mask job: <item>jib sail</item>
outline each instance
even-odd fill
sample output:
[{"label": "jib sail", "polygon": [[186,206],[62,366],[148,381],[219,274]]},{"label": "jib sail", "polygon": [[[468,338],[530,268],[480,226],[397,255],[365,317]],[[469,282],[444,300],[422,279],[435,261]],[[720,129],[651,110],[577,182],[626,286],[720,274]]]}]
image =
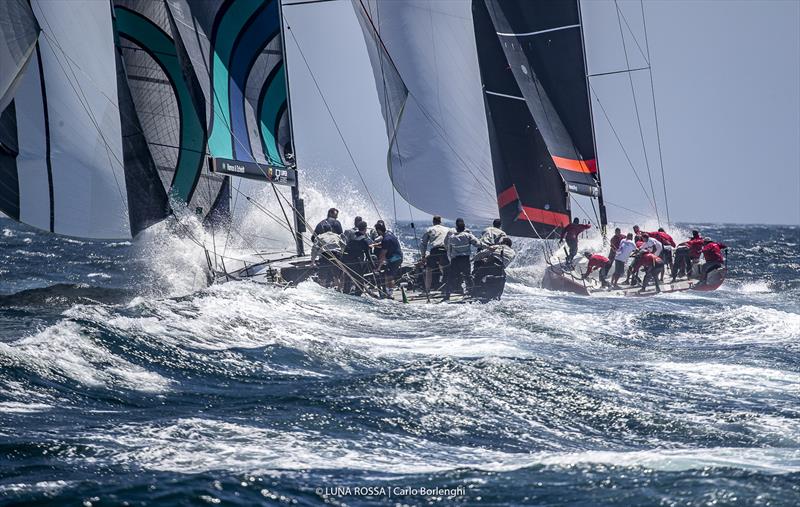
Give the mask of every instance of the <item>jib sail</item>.
[{"label": "jib sail", "polygon": [[361,24],[370,58],[389,139],[388,169],[395,189],[412,205],[427,212],[454,219],[458,217],[484,221],[497,216],[491,158],[469,2],[352,0],[352,5]]}]

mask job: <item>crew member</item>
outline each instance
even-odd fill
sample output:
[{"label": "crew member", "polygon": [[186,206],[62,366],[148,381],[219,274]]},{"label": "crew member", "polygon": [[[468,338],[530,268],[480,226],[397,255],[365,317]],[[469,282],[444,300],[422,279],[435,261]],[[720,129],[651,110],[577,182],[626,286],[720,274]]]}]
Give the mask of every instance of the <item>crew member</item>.
[{"label": "crew member", "polygon": [[502,224],[501,219],[495,219],[491,227],[488,227],[484,230],[480,239],[481,248],[486,248],[490,246],[500,244],[503,238],[507,237],[507,234],[500,228]]},{"label": "crew member", "polygon": [[642,236],[642,231],[641,231],[639,226],[638,225],[634,225],[633,227],[634,239],[635,242],[643,241]]},{"label": "crew member", "polygon": [[505,270],[516,256],[516,252],[512,248],[512,239],[506,236],[500,240],[499,244],[490,246],[479,251],[473,258],[473,272],[479,268],[481,264],[494,263],[501,265]]},{"label": "crew member", "polygon": [[[663,227],[659,227],[657,231],[648,233],[649,236],[654,238],[661,242],[663,248],[660,256],[665,263],[665,267],[669,268],[670,272],[674,270],[673,263],[673,250],[676,246],[676,245],[672,237],[666,233]],[[663,281],[664,272],[662,270],[661,279]]]},{"label": "crew member", "polygon": [[653,253],[645,251],[641,255],[634,266],[636,271],[644,266],[645,274],[641,288],[638,293],[644,293],[651,278],[655,285],[656,293],[662,292],[659,285],[659,276],[664,268],[664,261],[659,257]]},{"label": "crew member", "polygon": [[319,222],[316,226],[314,230],[314,234],[312,236],[312,241],[314,240],[315,236],[320,235],[323,231],[322,227],[325,222],[330,226],[332,232],[340,235],[344,232],[341,224],[338,220],[338,209],[334,208],[329,208],[326,219]]},{"label": "crew member", "polygon": [[351,235],[344,248],[344,252],[342,256],[342,261],[347,272],[344,273],[343,282],[343,292],[349,294],[355,285],[356,296],[361,294],[361,286],[363,282],[363,277],[370,269],[372,262],[370,253],[371,241],[367,234],[367,223],[362,220],[356,224],[356,232]]},{"label": "crew member", "polygon": [[450,230],[445,239],[445,246],[449,260],[450,265],[448,270],[447,283],[444,300],[448,300],[454,290],[459,289],[463,294],[462,282],[466,282],[469,286],[471,246],[475,246],[477,248],[480,244],[479,240],[465,227],[465,221],[461,218],[456,219],[456,226],[455,230]]},{"label": "crew member", "polygon": [[599,277],[602,287],[607,287],[608,285],[606,280],[606,276],[611,265],[611,263],[608,258],[599,254],[593,254],[587,250],[584,255],[588,260],[587,270],[582,277],[583,279],[587,279],[594,269],[599,269]]},{"label": "crew member", "polygon": [[572,223],[563,228],[560,237],[559,244],[565,240],[568,246],[569,250],[566,260],[567,265],[571,265],[575,255],[577,254],[578,246],[578,235],[592,226],[589,224],[580,224],[579,218],[575,217]]},{"label": "crew member", "polygon": [[704,257],[705,263],[702,268],[700,275],[700,284],[704,284],[707,283],[707,277],[710,272],[723,266],[724,262],[724,258],[722,250],[727,249],[727,246],[721,243],[715,242],[709,238],[704,238],[704,245],[701,251]]},{"label": "crew member", "polygon": [[690,264],[687,273],[687,279],[692,278],[694,265],[699,263],[700,258],[703,246],[704,246],[704,241],[698,230],[692,230],[692,238],[685,243],[689,248],[689,252]]},{"label": "crew member", "polygon": [[610,249],[608,257],[609,261],[613,263],[615,259],[617,248],[618,250],[621,240],[625,239],[625,235],[621,233],[621,228],[615,228],[615,232],[613,236],[609,240]]},{"label": "crew member", "polygon": [[689,254],[689,247],[685,241],[677,246],[674,251],[674,257],[672,269],[672,275],[671,282],[673,282],[680,276],[688,276],[691,272],[691,260]]},{"label": "crew member", "polygon": [[505,270],[517,254],[512,248],[512,239],[505,236],[498,245],[492,245],[481,250],[474,256],[472,276],[473,285],[472,292],[474,296],[483,299],[500,299],[505,287]]},{"label": "crew member", "polygon": [[388,296],[392,297],[395,279],[398,274],[403,258],[403,253],[398,239],[392,231],[387,230],[383,221],[379,220],[375,225],[375,230],[380,236],[380,252],[378,257],[377,268],[384,267],[385,287],[385,291]]},{"label": "crew member", "polygon": [[[615,288],[619,288],[618,283],[619,279],[625,271],[625,266],[630,256],[636,249],[633,233],[628,233],[625,238],[621,240],[618,248],[615,253],[614,264],[615,262],[614,273],[612,280],[612,284]],[[630,281],[630,277],[629,274],[624,283],[629,285]]]},{"label": "crew member", "polygon": [[[445,246],[445,239],[450,229],[441,224],[442,216],[434,215],[432,221],[432,226],[427,229],[423,235],[420,247],[423,258],[425,258],[425,276],[424,281],[426,293],[430,291],[432,283],[434,269],[438,270],[441,276],[440,280],[443,282],[448,264],[447,252]],[[430,253],[426,252],[430,246]]]},{"label": "crew member", "polygon": [[663,250],[663,246],[662,243],[653,237],[650,237],[648,233],[642,231],[641,236],[643,242],[639,249],[645,251],[653,253],[657,256],[660,256]]},{"label": "crew member", "polygon": [[351,238],[357,234],[358,230],[358,224],[362,222],[363,220],[361,216],[356,216],[353,224],[353,228],[345,230],[342,235],[342,238],[346,245]]},{"label": "crew member", "polygon": [[340,283],[339,270],[338,266],[344,245],[341,235],[333,232],[329,223],[323,221],[320,227],[320,233],[315,236],[314,242],[312,247],[310,259],[312,266],[316,266],[316,258],[320,259],[317,275],[319,280],[322,285],[328,287],[334,284],[341,288]]}]

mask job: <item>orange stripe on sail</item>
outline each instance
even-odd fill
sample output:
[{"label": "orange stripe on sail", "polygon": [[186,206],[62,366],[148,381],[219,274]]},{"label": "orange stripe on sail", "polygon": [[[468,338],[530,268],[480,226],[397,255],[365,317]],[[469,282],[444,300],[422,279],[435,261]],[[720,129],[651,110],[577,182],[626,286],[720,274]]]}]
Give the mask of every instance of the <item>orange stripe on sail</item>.
[{"label": "orange stripe on sail", "polygon": [[516,220],[529,220],[533,222],[543,223],[557,227],[562,227],[568,225],[570,221],[570,217],[566,214],[524,206],[523,206],[521,211]]},{"label": "orange stripe on sail", "polygon": [[500,193],[497,198],[499,207],[502,208],[511,203],[518,200],[518,194],[515,187],[516,186],[512,186]]},{"label": "orange stripe on sail", "polygon": [[583,173],[593,174],[597,172],[596,159],[586,160],[576,160],[554,156],[551,156],[556,166],[560,169]]}]

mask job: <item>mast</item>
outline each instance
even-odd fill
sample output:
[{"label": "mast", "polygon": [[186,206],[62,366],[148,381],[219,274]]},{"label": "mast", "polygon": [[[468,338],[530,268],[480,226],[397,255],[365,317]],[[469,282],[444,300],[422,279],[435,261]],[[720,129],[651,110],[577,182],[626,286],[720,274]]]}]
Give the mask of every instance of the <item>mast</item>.
[{"label": "mast", "polygon": [[[293,159],[291,162],[297,169],[297,164],[291,108],[291,101],[289,81],[288,62],[286,52],[286,36],[282,2],[278,1],[281,32],[281,47],[284,70],[285,83],[287,99],[287,114],[290,136],[289,142]],[[306,231],[304,211],[304,204],[299,192],[299,171],[296,172],[295,184],[291,186],[292,208],[295,225],[295,233],[296,251],[298,256],[304,256],[304,247],[302,234]]]},{"label": "mast", "polygon": [[599,156],[597,146],[594,120],[593,118],[592,95],[589,79],[589,72],[585,40],[581,6],[581,0],[575,0],[577,4],[581,42],[584,64],[587,95],[589,102],[589,110],[592,136],[597,170],[596,175],[598,186],[598,203],[600,219],[600,225],[602,237],[606,239],[607,233],[606,229],[607,223],[607,217],[606,208],[604,202],[602,185],[599,167]]}]

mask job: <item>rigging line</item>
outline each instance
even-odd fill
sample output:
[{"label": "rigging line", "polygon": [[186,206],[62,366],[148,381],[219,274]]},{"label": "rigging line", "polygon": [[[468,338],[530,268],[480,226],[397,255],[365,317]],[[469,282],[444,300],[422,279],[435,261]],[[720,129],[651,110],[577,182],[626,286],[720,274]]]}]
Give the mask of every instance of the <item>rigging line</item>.
[{"label": "rigging line", "polygon": [[587,74],[587,78],[607,76],[611,75],[615,75],[623,73],[636,72],[638,71],[649,70],[650,66],[648,66],[631,69],[625,69],[617,71],[612,71],[600,73],[592,74]]},{"label": "rigging line", "polygon": [[635,168],[630,157],[627,152],[610,118],[601,102],[600,103],[599,97],[592,87],[590,82],[590,89],[594,92],[593,95],[612,131],[625,157],[648,201],[655,211],[655,205],[646,190],[644,185]]},{"label": "rigging line", "polygon": [[642,49],[635,34],[634,33],[624,14],[619,6],[616,0],[614,1],[617,6],[618,14],[622,18],[638,49],[640,53],[645,60],[648,66],[650,65],[649,48],[646,56],[645,53]]},{"label": "rigging line", "polygon": [[[223,256],[226,252],[228,247],[232,226],[229,226],[226,235],[225,244],[223,250]],[[237,193],[234,198],[233,206],[230,211],[230,216],[231,223],[233,220],[233,213],[237,206],[239,194]],[[241,178],[237,178],[236,185],[240,188],[243,180]]]},{"label": "rigging line", "polygon": [[[390,118],[394,118],[389,97],[383,58],[379,58],[381,73],[381,78],[383,85],[384,99]],[[394,223],[398,224],[396,198],[397,191],[392,180],[392,202],[394,218]],[[387,164],[389,167],[390,179],[392,179],[393,173],[391,161],[391,153],[392,147],[390,144],[389,149],[389,157],[387,157]],[[394,143],[397,147],[397,155],[402,167],[402,159],[400,156],[400,149],[396,136],[392,136]],[[378,26],[380,26],[380,3],[375,4]],[[404,183],[404,187],[408,187],[404,171],[402,171],[402,175]],[[376,32],[379,38],[381,33]],[[362,6],[363,9],[363,1]]]},{"label": "rigging line", "polygon": [[[661,171],[663,191],[664,195],[667,218],[668,226],[671,226],[671,221],[669,207],[669,201],[667,193],[667,189],[664,168],[662,150],[656,100],[654,89],[654,84],[652,72],[652,66],[648,65],[650,81],[651,94],[653,102],[657,142],[659,158],[659,163]],[[643,4],[643,0],[640,0],[640,4],[641,8],[644,31],[645,42],[647,50],[648,60],[650,60],[649,44],[648,39],[646,21]]]},{"label": "rigging line", "polygon": [[[637,120],[646,168],[647,168],[649,181],[655,209],[656,217],[660,225],[660,218],[657,206],[657,200],[655,194],[651,170],[647,153],[647,149],[644,137],[644,133],[641,122],[641,118],[636,97],[635,88],[633,82],[632,74],[628,73],[629,82]],[[617,12],[618,22],[620,30],[627,68],[630,69],[628,53],[621,21],[621,12],[618,4],[618,0],[614,0]]]},{"label": "rigging line", "polygon": [[606,200],[606,203],[630,212],[643,217],[649,218],[649,216],[645,214],[632,209]]},{"label": "rigging line", "polygon": [[286,19],[286,27],[295,43],[307,69],[333,123],[349,157],[359,177],[378,216],[382,219],[380,211],[369,189],[350,149],[326,99],[322,92],[321,88],[300,46],[299,42],[295,36],[293,30]]}]

